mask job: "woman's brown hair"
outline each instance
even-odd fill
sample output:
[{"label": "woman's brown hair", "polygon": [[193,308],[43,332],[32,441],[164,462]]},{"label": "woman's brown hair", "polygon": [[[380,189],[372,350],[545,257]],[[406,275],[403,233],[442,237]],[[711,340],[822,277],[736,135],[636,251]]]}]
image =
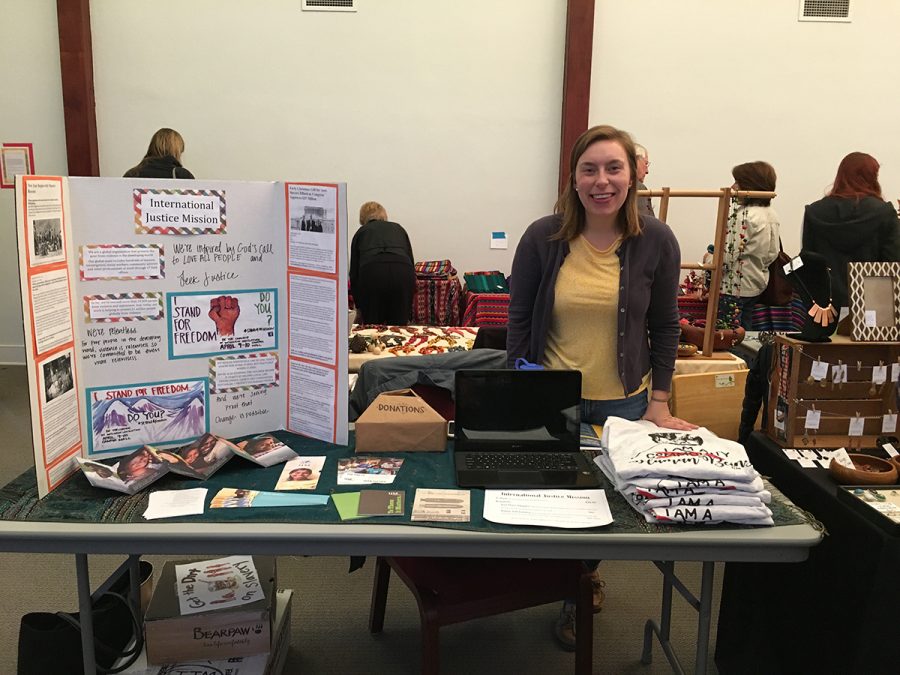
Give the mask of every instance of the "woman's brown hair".
[{"label": "woman's brown hair", "polygon": [[[732,168],[732,175],[740,190],[751,191],[774,192],[776,185],[776,173],[774,168],[764,160],[740,164]],[[769,206],[772,198],[747,198],[742,200],[742,204],[746,206],[756,205],[763,206]]]},{"label": "woman's brown hair", "polygon": [[631,179],[625,201],[617,215],[617,222],[621,229],[624,238],[632,237],[641,234],[641,227],[637,207],[635,176],[637,167],[637,162],[634,142],[629,133],[607,125],[594,126],[582,133],[573,145],[570,157],[569,178],[556,204],[554,212],[562,215],[562,227],[552,238],[570,241],[579,235],[585,228],[585,211],[574,186],[575,171],[579,159],[590,146],[599,141],[615,141],[625,150]]}]

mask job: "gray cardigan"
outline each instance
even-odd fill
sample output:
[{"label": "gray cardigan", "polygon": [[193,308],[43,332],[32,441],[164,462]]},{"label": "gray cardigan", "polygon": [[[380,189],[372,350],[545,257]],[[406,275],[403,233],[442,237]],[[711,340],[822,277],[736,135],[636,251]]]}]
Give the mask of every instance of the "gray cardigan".
[{"label": "gray cardigan", "polygon": [[[621,261],[620,274],[617,357],[616,367],[623,385],[623,395],[638,389],[645,372],[652,371],[652,389],[668,391],[671,385],[680,333],[677,297],[680,273],[680,250],[675,236],[667,225],[652,217],[640,216],[642,234],[626,239],[616,252]],[[543,359],[552,313],[557,275],[569,250],[568,241],[548,239],[561,227],[561,216],[553,215],[541,218],[528,227],[516,249],[510,282],[509,320],[507,338],[507,362],[511,368],[518,357],[539,364]]]}]

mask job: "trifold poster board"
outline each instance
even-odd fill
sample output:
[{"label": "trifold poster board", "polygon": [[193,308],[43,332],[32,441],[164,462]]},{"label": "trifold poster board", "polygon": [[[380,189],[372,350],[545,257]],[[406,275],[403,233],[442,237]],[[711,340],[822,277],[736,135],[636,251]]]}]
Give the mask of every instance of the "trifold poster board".
[{"label": "trifold poster board", "polygon": [[74,457],[103,458],[126,454],[145,444],[166,447],[184,444],[208,432],[228,438],[282,428],[339,444],[347,442],[347,217],[345,184],[16,176],[16,203],[19,261],[36,468],[40,496],[44,496],[79,467]]}]

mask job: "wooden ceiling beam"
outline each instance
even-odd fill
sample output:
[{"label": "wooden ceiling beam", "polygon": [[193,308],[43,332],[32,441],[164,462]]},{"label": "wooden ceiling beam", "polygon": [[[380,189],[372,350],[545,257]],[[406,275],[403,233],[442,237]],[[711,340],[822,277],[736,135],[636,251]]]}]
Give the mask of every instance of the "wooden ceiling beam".
[{"label": "wooden ceiling beam", "polygon": [[588,128],[590,96],[595,0],[567,0],[567,16],[562,105],[559,174],[559,187],[560,193],[568,179],[569,170],[568,166],[571,149],[578,136]]}]

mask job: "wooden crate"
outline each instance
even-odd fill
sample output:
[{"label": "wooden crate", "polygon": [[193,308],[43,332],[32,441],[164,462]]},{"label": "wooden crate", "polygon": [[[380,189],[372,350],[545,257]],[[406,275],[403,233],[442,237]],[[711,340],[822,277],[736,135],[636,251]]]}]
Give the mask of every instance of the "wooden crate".
[{"label": "wooden crate", "polygon": [[748,370],[743,369],[724,372],[716,372],[675,375],[672,381],[671,407],[673,415],[709,429],[722,438],[737,440],[743,398]]},{"label": "wooden crate", "polygon": [[[882,428],[882,416],[890,412],[897,413],[896,383],[890,382],[891,364],[900,362],[900,343],[854,342],[844,335],[833,335],[831,343],[809,343],[782,336],[777,337],[773,356],[774,362],[770,387],[767,435],[784,447],[874,447]],[[816,359],[829,364],[828,376],[823,382],[811,382],[811,369]],[[858,415],[864,420],[863,437],[850,439],[849,432],[850,418]],[[847,364],[847,384],[833,384],[831,365]],[[872,385],[872,367],[881,364],[887,366],[887,381],[881,385]],[[807,411],[813,408],[821,413],[819,430],[805,430]]]}]

